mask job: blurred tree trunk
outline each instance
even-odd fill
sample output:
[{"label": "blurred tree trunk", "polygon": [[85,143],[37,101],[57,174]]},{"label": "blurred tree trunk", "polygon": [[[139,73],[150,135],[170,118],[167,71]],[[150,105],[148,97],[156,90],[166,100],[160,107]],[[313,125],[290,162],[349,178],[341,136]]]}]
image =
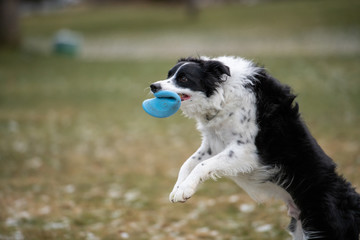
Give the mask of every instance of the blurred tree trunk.
[{"label": "blurred tree trunk", "polygon": [[8,47],[12,48],[16,48],[20,46],[20,39],[19,20],[18,9],[19,1],[17,0],[0,0],[0,47],[3,48]]},{"label": "blurred tree trunk", "polygon": [[197,18],[199,14],[199,7],[197,1],[198,0],[186,0],[186,7],[187,13],[190,18]]}]

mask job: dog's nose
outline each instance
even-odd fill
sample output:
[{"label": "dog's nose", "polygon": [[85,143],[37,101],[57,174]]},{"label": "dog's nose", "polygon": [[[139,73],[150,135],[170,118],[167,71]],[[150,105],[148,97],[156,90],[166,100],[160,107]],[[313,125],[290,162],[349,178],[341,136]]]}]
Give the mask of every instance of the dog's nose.
[{"label": "dog's nose", "polygon": [[161,91],[161,85],[158,83],[153,83],[155,84],[151,84],[150,87],[152,92],[155,93],[159,91],[160,89]]}]

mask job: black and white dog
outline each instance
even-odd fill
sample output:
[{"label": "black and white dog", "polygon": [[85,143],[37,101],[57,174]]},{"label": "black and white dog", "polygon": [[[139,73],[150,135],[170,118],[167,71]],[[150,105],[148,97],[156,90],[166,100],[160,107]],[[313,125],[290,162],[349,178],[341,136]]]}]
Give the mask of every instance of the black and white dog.
[{"label": "black and white dog", "polygon": [[166,80],[156,82],[151,85],[151,91],[169,90],[178,93],[182,99],[181,109],[186,116],[196,119],[198,129],[202,134],[203,140],[200,147],[181,167],[176,184],[170,195],[170,202],[184,202],[194,194],[199,184],[210,178],[229,177],[241,187],[257,202],[262,202],[270,197],[282,199],[288,205],[288,213],[291,218],[289,230],[295,240],[313,239],[342,240],[359,240],[360,224],[360,196],[348,182],[336,173],[336,165],[322,150],[310,133],[300,116],[298,104],[294,102],[295,97],[290,88],[272,77],[262,68],[242,58],[234,57],[226,57],[212,58],[202,57],[181,59],[169,72]]}]

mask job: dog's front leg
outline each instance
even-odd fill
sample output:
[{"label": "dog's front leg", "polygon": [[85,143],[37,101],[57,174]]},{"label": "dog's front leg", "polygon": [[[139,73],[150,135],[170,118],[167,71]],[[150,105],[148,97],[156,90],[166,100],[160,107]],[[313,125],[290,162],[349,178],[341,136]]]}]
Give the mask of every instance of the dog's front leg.
[{"label": "dog's front leg", "polygon": [[178,176],[177,180],[171,193],[169,197],[170,201],[172,201],[172,197],[183,181],[188,177],[191,172],[198,164],[212,156],[212,152],[209,146],[205,140],[200,147],[195,153],[191,155],[191,157],[186,160],[181,167]]},{"label": "dog's front leg", "polygon": [[212,177],[213,178],[225,176],[235,176],[242,173],[249,173],[258,167],[258,159],[255,148],[253,145],[248,144],[240,148],[233,145],[230,146],[218,154],[204,161],[200,164],[197,164],[185,180],[178,185],[176,185],[173,191],[170,195],[170,202],[184,202],[192,196],[195,192],[199,184],[200,183]]}]

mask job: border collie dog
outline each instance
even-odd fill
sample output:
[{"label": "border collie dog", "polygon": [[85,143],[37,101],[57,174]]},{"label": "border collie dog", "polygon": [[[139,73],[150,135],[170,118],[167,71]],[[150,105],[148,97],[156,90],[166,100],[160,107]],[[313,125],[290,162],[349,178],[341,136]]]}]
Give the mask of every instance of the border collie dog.
[{"label": "border collie dog", "polygon": [[269,75],[262,67],[242,58],[225,56],[217,58],[202,57],[181,59],[168,73],[167,79],[153,83],[150,87],[152,92],[167,90],[177,92],[182,99],[181,109],[185,115],[196,120],[198,129],[202,135],[202,143],[198,150],[187,159],[180,169],[177,181],[169,197],[171,202],[185,202],[194,194],[199,184],[210,178],[228,177],[247,192],[255,201],[262,202],[269,198],[277,198],[286,202],[291,219],[289,230],[294,240],[316,239],[337,240],[359,240],[360,224],[360,196],[347,180],[336,173],[336,165],[324,152],[310,133],[300,116],[298,104],[294,101],[295,97],[290,88]]}]

